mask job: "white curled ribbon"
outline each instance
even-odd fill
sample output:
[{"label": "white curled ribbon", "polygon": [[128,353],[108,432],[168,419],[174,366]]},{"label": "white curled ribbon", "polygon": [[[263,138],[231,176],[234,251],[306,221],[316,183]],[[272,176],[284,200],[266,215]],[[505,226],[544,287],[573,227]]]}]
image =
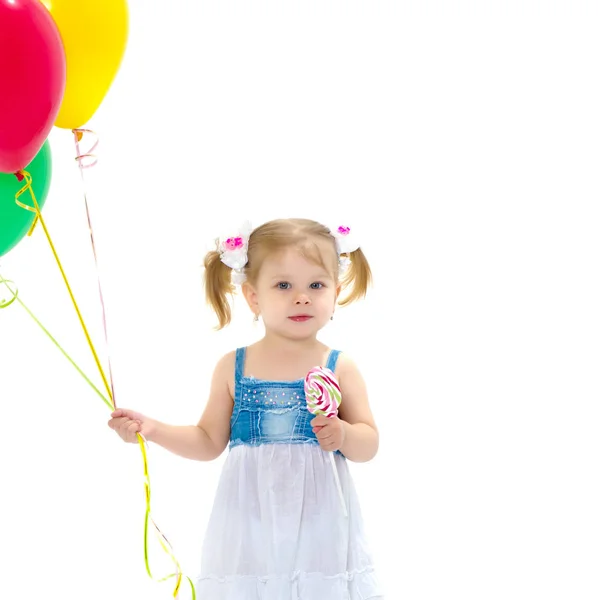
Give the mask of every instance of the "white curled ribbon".
[{"label": "white curled ribbon", "polygon": [[347,272],[349,268],[351,263],[351,259],[349,257],[345,256],[340,256],[339,259],[339,274],[340,276],[344,276]]},{"label": "white curled ribbon", "polygon": [[246,280],[246,276],[243,269],[234,269],[231,273],[231,283],[235,286],[239,286],[243,284]]},{"label": "white curled ribbon", "polygon": [[247,252],[248,248],[248,243],[252,228],[249,222],[245,222],[235,234],[230,236],[221,238],[219,243],[220,259],[223,263],[232,269],[231,280],[232,284],[237,285],[241,285],[246,279],[244,269],[248,260]]}]

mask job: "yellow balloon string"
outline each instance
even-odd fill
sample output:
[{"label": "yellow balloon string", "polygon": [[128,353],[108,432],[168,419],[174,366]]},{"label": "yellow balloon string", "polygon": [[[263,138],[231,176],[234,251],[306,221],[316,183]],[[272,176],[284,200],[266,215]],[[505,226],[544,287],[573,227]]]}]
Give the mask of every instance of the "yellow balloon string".
[{"label": "yellow balloon string", "polygon": [[[16,194],[15,199],[16,204],[28,211],[35,213],[37,218],[41,224],[64,281],[91,350],[104,384],[109,398],[114,409],[114,403],[111,390],[103,370],[97,354],[80,311],[74,296],[70,285],[43,218],[32,187],[32,178],[29,172],[22,170],[18,173],[25,179],[26,183]],[[18,198],[27,191],[29,191],[33,204],[33,206],[22,203]]]},{"label": "yellow balloon string", "polygon": [[32,224],[27,234],[29,236],[31,236],[35,228],[38,221],[38,219],[37,215],[36,215]]},{"label": "yellow balloon string", "polygon": [[[171,545],[156,524],[151,515],[151,491],[147,456],[146,441],[144,437],[138,433],[137,437],[141,449],[143,460],[146,507],[144,526],[144,555],[146,570],[150,578],[159,582],[163,582],[173,577],[176,577],[176,584],[172,596],[176,599],[179,593],[183,576],[179,562],[175,556]],[[150,522],[153,526],[159,542],[162,548],[168,555],[174,563],[176,572],[157,580],[154,577],[150,568],[148,552],[148,531]],[[185,576],[190,585],[192,596],[192,600],[196,600],[196,594],[195,587],[189,576]]]}]

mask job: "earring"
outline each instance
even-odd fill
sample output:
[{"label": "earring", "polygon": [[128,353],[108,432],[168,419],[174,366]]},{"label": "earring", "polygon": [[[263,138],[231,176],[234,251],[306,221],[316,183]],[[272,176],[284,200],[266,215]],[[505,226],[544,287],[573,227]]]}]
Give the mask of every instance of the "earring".
[{"label": "earring", "polygon": [[333,320],[334,318],[333,314],[330,318],[330,320]]},{"label": "earring", "polygon": [[254,318],[254,322],[258,322],[259,320],[259,314],[255,314]]}]

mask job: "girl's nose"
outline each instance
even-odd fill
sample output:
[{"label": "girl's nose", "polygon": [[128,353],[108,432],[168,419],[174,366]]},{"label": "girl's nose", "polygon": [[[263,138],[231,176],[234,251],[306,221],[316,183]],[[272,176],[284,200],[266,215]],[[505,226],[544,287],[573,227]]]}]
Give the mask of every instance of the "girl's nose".
[{"label": "girl's nose", "polygon": [[295,304],[310,304],[310,299],[307,294],[303,293],[297,297]]}]

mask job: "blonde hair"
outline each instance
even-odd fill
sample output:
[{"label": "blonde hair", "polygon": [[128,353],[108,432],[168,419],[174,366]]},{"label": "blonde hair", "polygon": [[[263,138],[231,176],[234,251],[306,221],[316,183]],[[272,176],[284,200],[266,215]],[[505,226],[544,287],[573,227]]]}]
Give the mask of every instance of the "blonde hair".
[{"label": "blonde hair", "polygon": [[[329,228],[313,220],[292,218],[274,220],[267,222],[253,230],[248,241],[248,261],[244,269],[247,281],[251,284],[255,284],[263,261],[268,255],[294,246],[308,259],[320,265],[333,275],[336,285],[340,285],[342,290],[349,292],[337,303],[344,306],[364,297],[372,281],[372,273],[366,257],[360,248],[343,256],[350,258],[350,264],[344,276],[340,278],[338,253],[335,240]],[[221,329],[231,322],[231,307],[227,296],[235,294],[235,287],[231,281],[231,269],[221,261],[219,240],[216,240],[216,249],[208,252],[204,258],[205,276],[205,293],[207,302],[216,313],[219,323],[217,329]],[[324,256],[316,242],[321,241],[331,246],[331,253]]]}]

